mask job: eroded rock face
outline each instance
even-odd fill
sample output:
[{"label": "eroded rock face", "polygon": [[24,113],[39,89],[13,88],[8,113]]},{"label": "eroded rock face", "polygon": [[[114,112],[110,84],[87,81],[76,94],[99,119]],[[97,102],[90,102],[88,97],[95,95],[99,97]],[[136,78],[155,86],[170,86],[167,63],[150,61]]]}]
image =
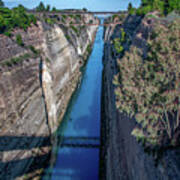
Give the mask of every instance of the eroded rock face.
[{"label": "eroded rock face", "polygon": [[[162,23],[168,23],[167,21],[159,19],[160,18],[155,19],[147,18],[142,19],[136,16],[128,16],[124,21],[122,26],[111,27],[107,28],[104,34],[105,41],[104,56],[103,86],[102,103],[102,131],[103,137],[102,141],[104,146],[101,150],[102,154],[102,158],[103,168],[101,174],[102,179],[115,180],[151,180],[160,179],[167,180],[171,179],[175,180],[179,179],[180,175],[180,158],[179,154],[180,150],[178,147],[174,150],[168,150],[164,152],[157,165],[153,156],[145,153],[143,148],[136,140],[131,134],[132,131],[135,126],[135,120],[130,118],[126,115],[118,112],[115,105],[114,85],[112,83],[114,75],[117,74],[117,70],[116,59],[112,54],[113,48],[111,42],[113,38],[120,36],[120,28],[124,28],[124,30],[129,38],[131,45],[135,46],[143,51],[143,55],[146,56],[147,50],[147,46],[146,41],[148,37],[149,32],[153,31],[153,27],[158,21],[162,21]],[[127,50],[129,49],[129,43],[124,43],[124,49]]]},{"label": "eroded rock face", "polygon": [[[88,54],[86,49],[89,44],[92,45],[97,28],[97,26],[85,27],[79,37],[74,36],[70,32],[70,37],[77,45],[75,46],[69,41],[65,35],[65,30],[61,27],[57,25],[44,27],[46,26],[39,21],[37,26],[33,26],[27,30],[27,32],[17,29],[14,33],[11,39],[2,35],[0,39],[0,124],[0,179],[8,180],[18,178],[30,173],[40,173],[50,156],[50,152],[53,141],[51,136],[57,129],[65,111],[69,100],[72,94],[75,89],[81,75],[80,67],[85,61]],[[15,41],[16,34],[21,34],[25,47],[19,47]],[[41,50],[40,54],[36,55],[29,49],[27,47],[31,45],[37,49]],[[22,56],[25,54],[29,55],[21,59],[22,60],[12,64],[12,58]],[[8,60],[11,64],[6,64]]]}]

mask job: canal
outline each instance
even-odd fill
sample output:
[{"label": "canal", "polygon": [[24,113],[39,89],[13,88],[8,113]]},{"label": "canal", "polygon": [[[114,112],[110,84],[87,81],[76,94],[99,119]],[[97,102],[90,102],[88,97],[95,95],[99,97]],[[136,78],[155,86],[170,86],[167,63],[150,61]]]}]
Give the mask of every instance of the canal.
[{"label": "canal", "polygon": [[94,43],[93,49],[86,66],[84,70],[82,80],[80,85],[73,97],[67,111],[62,124],[58,132],[59,137],[63,137],[60,145],[57,151],[57,157],[56,162],[51,172],[51,180],[99,180],[99,170],[100,136],[100,130],[101,108],[101,85],[103,65],[102,64],[103,49],[104,44],[103,39],[103,26],[99,26]]}]

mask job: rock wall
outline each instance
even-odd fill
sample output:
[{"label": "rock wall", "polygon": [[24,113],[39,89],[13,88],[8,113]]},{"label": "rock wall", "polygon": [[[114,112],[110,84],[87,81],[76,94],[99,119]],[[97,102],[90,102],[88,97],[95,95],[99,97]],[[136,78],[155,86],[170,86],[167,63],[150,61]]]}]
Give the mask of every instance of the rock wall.
[{"label": "rock wall", "polygon": [[[50,152],[53,142],[52,134],[56,131],[64,114],[69,101],[72,94],[75,89],[81,75],[80,68],[84,63],[88,55],[87,47],[92,45],[97,28],[97,26],[85,27],[81,32],[79,38],[69,29],[63,27],[56,24],[52,26],[46,24],[39,21],[36,26],[32,26],[25,32],[19,29],[14,30],[12,38],[1,35],[0,38],[0,145],[0,179],[6,180],[17,179],[21,179],[29,177],[32,179],[42,173],[43,167],[48,163],[50,156]],[[21,34],[24,46],[18,46],[16,42],[16,35]],[[33,46],[38,52],[33,53],[29,46]],[[92,20],[99,22],[93,16],[89,15]],[[68,32],[71,42],[66,36]],[[72,41],[78,45],[74,46],[71,41]]]},{"label": "rock wall", "polygon": [[157,179],[168,180],[175,180],[179,179],[180,175],[180,150],[178,146],[176,149],[164,151],[161,157],[157,163],[154,157],[150,154],[145,153],[143,148],[130,133],[135,126],[135,120],[130,118],[125,114],[119,113],[116,109],[115,103],[114,86],[112,83],[113,77],[117,72],[116,57],[112,56],[113,52],[112,38],[120,36],[120,28],[124,28],[124,29],[130,41],[124,44],[125,51],[128,51],[129,47],[129,42],[133,45],[137,47],[142,49],[145,56],[147,51],[146,41],[149,33],[153,28],[153,24],[157,23],[155,19],[151,19],[146,18],[142,19],[136,16],[128,16],[123,22],[122,26],[110,27],[106,28],[104,35],[105,41],[104,54],[103,63],[104,61],[103,82],[102,107],[102,143],[103,147],[101,149],[102,155],[101,159],[102,167],[100,174],[101,179],[114,180],[153,180]]}]

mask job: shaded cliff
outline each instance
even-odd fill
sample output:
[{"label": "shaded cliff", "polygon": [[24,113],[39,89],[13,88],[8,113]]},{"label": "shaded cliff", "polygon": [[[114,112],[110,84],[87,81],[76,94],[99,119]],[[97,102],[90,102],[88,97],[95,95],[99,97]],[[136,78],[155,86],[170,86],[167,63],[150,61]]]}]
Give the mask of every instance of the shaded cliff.
[{"label": "shaded cliff", "polygon": [[117,73],[118,70],[117,65],[117,58],[121,58],[124,54],[116,54],[113,43],[113,39],[117,37],[121,37],[121,33],[120,29],[123,28],[127,35],[128,39],[123,45],[124,51],[129,51],[130,46],[135,46],[142,50],[144,56],[146,56],[147,50],[147,46],[146,41],[150,32],[152,32],[154,25],[160,22],[162,26],[164,22],[167,23],[172,20],[171,17],[167,18],[152,18],[152,14],[148,17],[143,18],[133,15],[135,16],[127,16],[124,20],[121,26],[119,25],[113,27],[109,27],[105,29],[104,36],[105,40],[104,55],[103,87],[102,102],[102,138],[103,146],[101,150],[102,152],[102,164],[101,179],[116,180],[122,179],[126,180],[129,179],[138,180],[143,179],[141,180],[149,179],[147,180],[162,179],[179,179],[180,175],[180,159],[179,155],[180,150],[179,147],[172,149],[165,150],[161,151],[160,156],[162,157],[153,157],[152,154],[145,153],[143,146],[139,143],[136,140],[131,134],[132,131],[136,124],[134,120],[123,113],[119,113],[116,108],[115,101],[116,101],[114,92],[115,88],[112,82],[114,77]]},{"label": "shaded cliff", "polygon": [[[79,28],[79,36],[74,32],[72,28],[67,28],[57,23],[50,25],[42,21],[38,21],[37,26],[33,25],[28,28],[26,32],[20,29],[15,29],[11,38],[0,34],[0,145],[0,179],[14,179],[23,176],[27,178],[29,173],[35,176],[40,173],[50,157],[50,151],[54,140],[51,135],[56,131],[63,116],[69,100],[76,87],[81,75],[80,68],[85,62],[92,46],[97,28],[97,26]],[[17,38],[18,34],[22,37],[23,45],[21,46],[17,44]],[[81,19],[91,19],[99,23],[91,14]]]}]

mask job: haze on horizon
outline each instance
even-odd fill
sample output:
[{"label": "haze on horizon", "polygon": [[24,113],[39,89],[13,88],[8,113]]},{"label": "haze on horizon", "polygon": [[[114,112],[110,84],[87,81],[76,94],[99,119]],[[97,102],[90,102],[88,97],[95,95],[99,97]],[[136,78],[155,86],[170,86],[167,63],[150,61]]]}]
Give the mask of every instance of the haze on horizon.
[{"label": "haze on horizon", "polygon": [[52,8],[52,6],[56,7],[58,9],[79,9],[86,8],[91,11],[111,11],[126,10],[128,6],[129,2],[131,2],[132,3],[134,7],[138,7],[140,4],[140,0],[58,0],[30,0],[3,0],[6,6],[10,8],[14,7],[20,4],[21,4],[27,8],[32,9],[36,7],[40,2],[41,1],[45,4],[45,5],[50,4]]}]

